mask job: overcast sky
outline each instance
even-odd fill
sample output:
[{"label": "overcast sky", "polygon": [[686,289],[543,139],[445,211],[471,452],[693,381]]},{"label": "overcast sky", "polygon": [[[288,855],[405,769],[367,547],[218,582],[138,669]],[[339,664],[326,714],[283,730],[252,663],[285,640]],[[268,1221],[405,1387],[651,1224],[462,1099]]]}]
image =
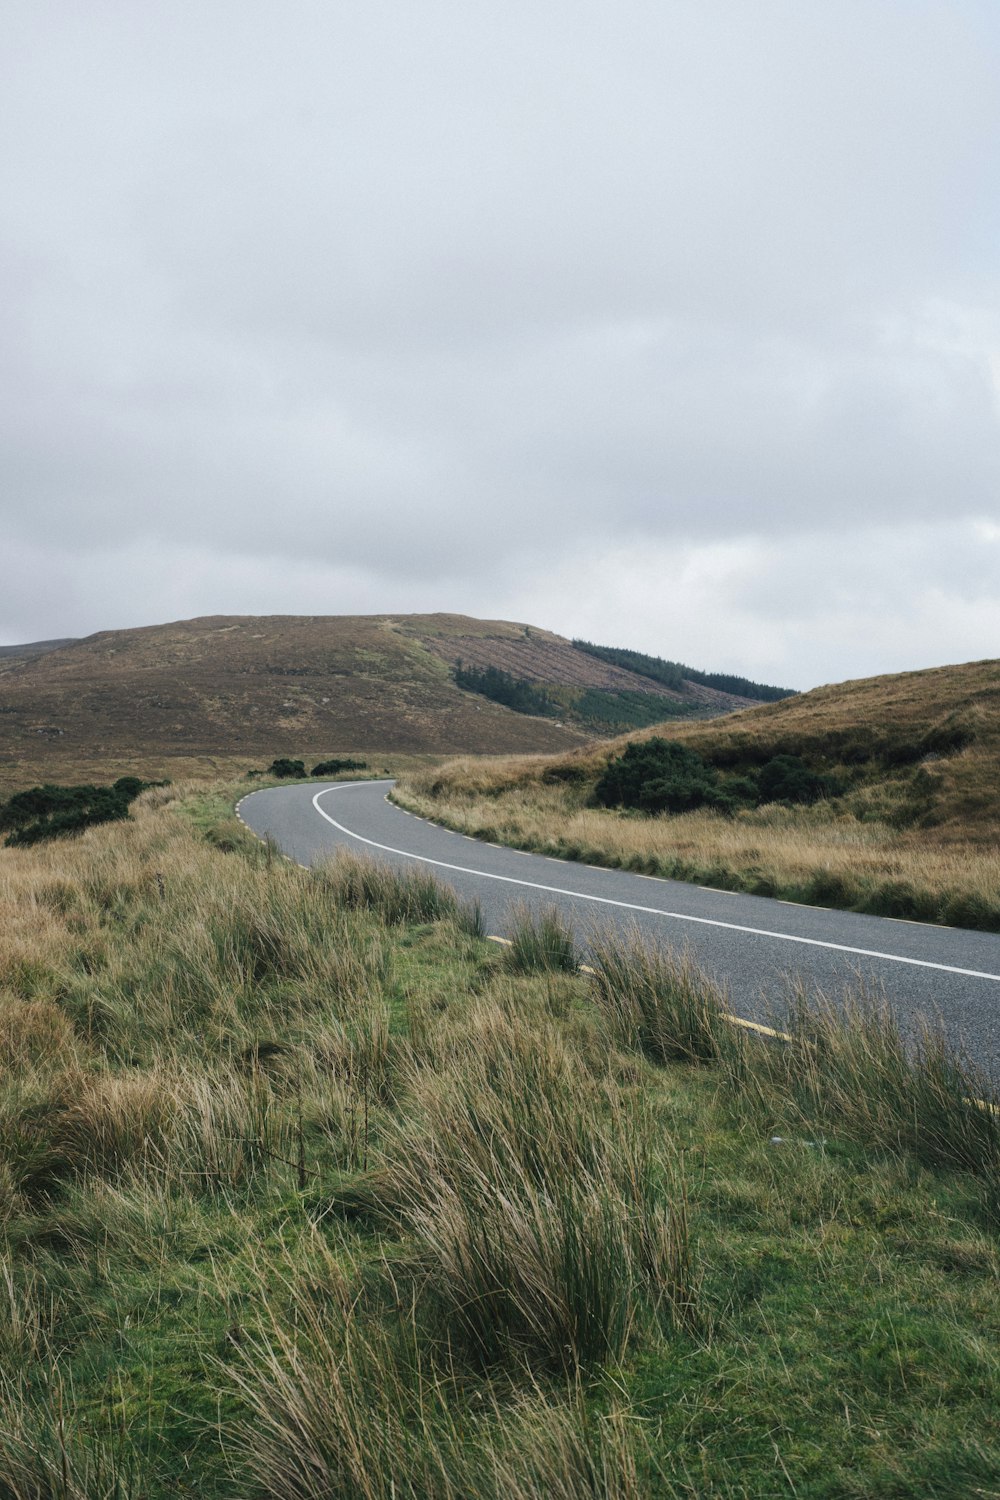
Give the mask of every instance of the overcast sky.
[{"label": "overcast sky", "polygon": [[512,619],[794,686],[1000,654],[1000,5],[963,0],[237,0],[6,0],[0,67],[0,643],[77,634],[212,613],[336,613],[450,610]]}]

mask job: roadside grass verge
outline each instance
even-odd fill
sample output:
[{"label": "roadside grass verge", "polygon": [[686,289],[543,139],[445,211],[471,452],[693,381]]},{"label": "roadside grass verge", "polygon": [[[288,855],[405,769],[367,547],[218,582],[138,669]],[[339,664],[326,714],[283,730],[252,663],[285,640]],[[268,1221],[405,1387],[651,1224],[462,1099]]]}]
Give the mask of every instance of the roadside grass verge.
[{"label": "roadside grass verge", "polygon": [[991,1494],[1000,1485],[996,1116],[970,1100],[992,1098],[986,1082],[931,1031],[904,1038],[890,1015],[862,997],[846,1016],[804,995],[778,1020],[792,1042],[771,1044],[726,1022],[727,1000],[681,957],[627,940],[593,947],[591,975],[550,959],[545,941],[522,971],[438,888],[345,864],[309,874],[228,828],[222,800],[172,787],[139,798],[134,823],[92,830],[71,843],[0,855],[0,1493],[42,1497],[453,1497],[826,1496]]},{"label": "roadside grass verge", "polygon": [[877,915],[1000,932],[1000,859],[994,842],[984,841],[979,821],[966,827],[901,827],[895,819],[894,804],[881,808],[875,795],[797,808],[774,804],[728,816],[705,809],[659,817],[589,806],[590,782],[581,774],[548,781],[541,758],[455,763],[402,776],[390,796],[400,806],[466,835],[556,857],[725,889]]}]

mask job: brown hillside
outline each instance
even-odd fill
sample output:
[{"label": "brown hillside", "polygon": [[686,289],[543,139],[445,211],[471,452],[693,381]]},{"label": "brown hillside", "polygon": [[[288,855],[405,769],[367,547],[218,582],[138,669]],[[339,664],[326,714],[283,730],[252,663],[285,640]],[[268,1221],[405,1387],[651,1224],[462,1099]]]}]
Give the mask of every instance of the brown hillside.
[{"label": "brown hillside", "polygon": [[61,638],[46,641],[0,646],[0,666],[12,665],[19,661],[32,659],[60,648],[74,644],[77,638]]},{"label": "brown hillside", "polygon": [[[582,742],[583,735],[552,721],[521,715],[455,687],[444,659],[421,640],[422,617],[231,617],[217,616],[140,629],[102,632],[32,659],[0,658],[0,782],[6,786],[134,767],[149,774],[182,766],[185,773],[229,764],[235,758],[251,766],[285,753],[312,759],[335,753],[414,754],[558,751]],[[523,636],[528,627],[450,617],[428,617],[430,630],[447,621],[453,640],[483,630],[501,638]]]},{"label": "brown hillside", "polygon": [[902,793],[917,766],[933,781],[933,821],[937,836],[995,844],[1000,826],[1000,661],[990,660],[856,680],[825,686],[775,703],[759,705],[708,722],[668,723],[589,745],[551,762],[534,762],[518,773],[526,780],[550,778],[554,766],[573,765],[582,775],[595,777],[611,755],[619,753],[629,741],[658,735],[681,740],[724,769],[762,763],[775,754],[796,753],[822,769],[841,769],[869,795],[876,785]]},{"label": "brown hillside", "polygon": [[415,636],[451,667],[459,656],[465,665],[480,668],[493,666],[531,682],[614,692],[638,692],[716,715],[743,708],[749,700],[688,681],[681,691],[674,691],[660,683],[579,650],[563,637],[534,627],[492,621],[472,622],[461,616],[437,615],[415,618],[412,627],[401,621],[402,630]]}]

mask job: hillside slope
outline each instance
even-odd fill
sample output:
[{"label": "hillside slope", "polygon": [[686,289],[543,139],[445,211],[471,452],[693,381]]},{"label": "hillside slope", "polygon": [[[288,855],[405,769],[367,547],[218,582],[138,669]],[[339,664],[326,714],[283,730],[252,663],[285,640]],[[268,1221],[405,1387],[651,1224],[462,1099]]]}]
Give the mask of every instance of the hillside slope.
[{"label": "hillside slope", "polygon": [[[468,832],[596,862],[621,864],[658,874],[888,915],[1000,928],[1000,661],[985,661],[847,682],[702,723],[670,723],[546,758],[451,763],[430,774],[410,776],[399,792],[406,804]],[[652,816],[593,806],[593,789],[604,767],[630,743],[657,735],[680,741],[700,754],[723,780],[752,773],[777,755],[799,756],[813,772],[829,777],[836,793],[810,806],[767,805],[743,808],[731,816],[703,808],[681,814]]]},{"label": "hillside slope", "polygon": [[0,665],[5,667],[44,655],[61,648],[75,644],[78,638],[61,638],[52,640],[0,646]]},{"label": "hillside slope", "polygon": [[[10,648],[0,658],[0,782],[5,786],[134,770],[142,774],[183,774],[267,763],[278,753],[316,759],[343,752],[376,756],[560,752],[609,731],[604,720],[646,723],[665,716],[699,717],[729,712],[746,701],[695,683],[673,689],[589,656],[558,635],[524,624],[438,614],[401,616],[215,616],[138,629],[101,632],[81,640]],[[477,692],[462,691],[453,680],[458,659],[545,685],[548,717],[519,713]]]},{"label": "hillside slope", "polygon": [[580,743],[583,736],[551,722],[526,717],[457,689],[443,660],[423,645],[411,616],[404,627],[388,617],[233,617],[217,616],[140,629],[102,632],[30,660],[0,661],[0,767],[12,779],[27,765],[35,779],[62,774],[63,768],[123,764],[149,768],[180,762],[188,769],[238,756],[251,765],[284,753],[318,757],[343,750],[391,753],[554,751]]},{"label": "hillside slope", "polygon": [[898,802],[910,801],[914,781],[924,787],[926,806],[921,821],[940,836],[993,844],[1000,829],[1000,660],[984,661],[857,680],[821,687],[777,703],[760,705],[707,722],[662,725],[584,747],[570,758],[524,768],[526,776],[543,780],[552,777],[554,767],[572,766],[574,779],[594,780],[610,757],[620,752],[628,742],[660,735],[682,741],[723,771],[737,772],[760,765],[779,753],[801,755],[814,769],[839,775],[853,808],[875,810],[877,801],[900,822]]}]

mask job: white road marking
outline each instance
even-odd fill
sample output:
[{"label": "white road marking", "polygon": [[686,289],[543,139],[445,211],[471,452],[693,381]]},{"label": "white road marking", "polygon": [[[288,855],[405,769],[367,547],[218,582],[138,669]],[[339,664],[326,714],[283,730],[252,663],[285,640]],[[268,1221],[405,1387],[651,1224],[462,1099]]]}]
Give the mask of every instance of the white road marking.
[{"label": "white road marking", "polygon": [[330,824],[349,838],[373,848],[432,866],[477,877],[616,908],[654,915],[674,921],[729,930],[756,936],[931,970],[1000,983],[1000,974],[978,971],[940,963],[801,936],[761,929],[722,920],[679,913],[493,873],[460,866],[383,844],[356,833],[340,823],[319,806],[319,798],[333,791],[378,784],[374,782],[354,782],[320,790],[312,799],[313,808]]}]

